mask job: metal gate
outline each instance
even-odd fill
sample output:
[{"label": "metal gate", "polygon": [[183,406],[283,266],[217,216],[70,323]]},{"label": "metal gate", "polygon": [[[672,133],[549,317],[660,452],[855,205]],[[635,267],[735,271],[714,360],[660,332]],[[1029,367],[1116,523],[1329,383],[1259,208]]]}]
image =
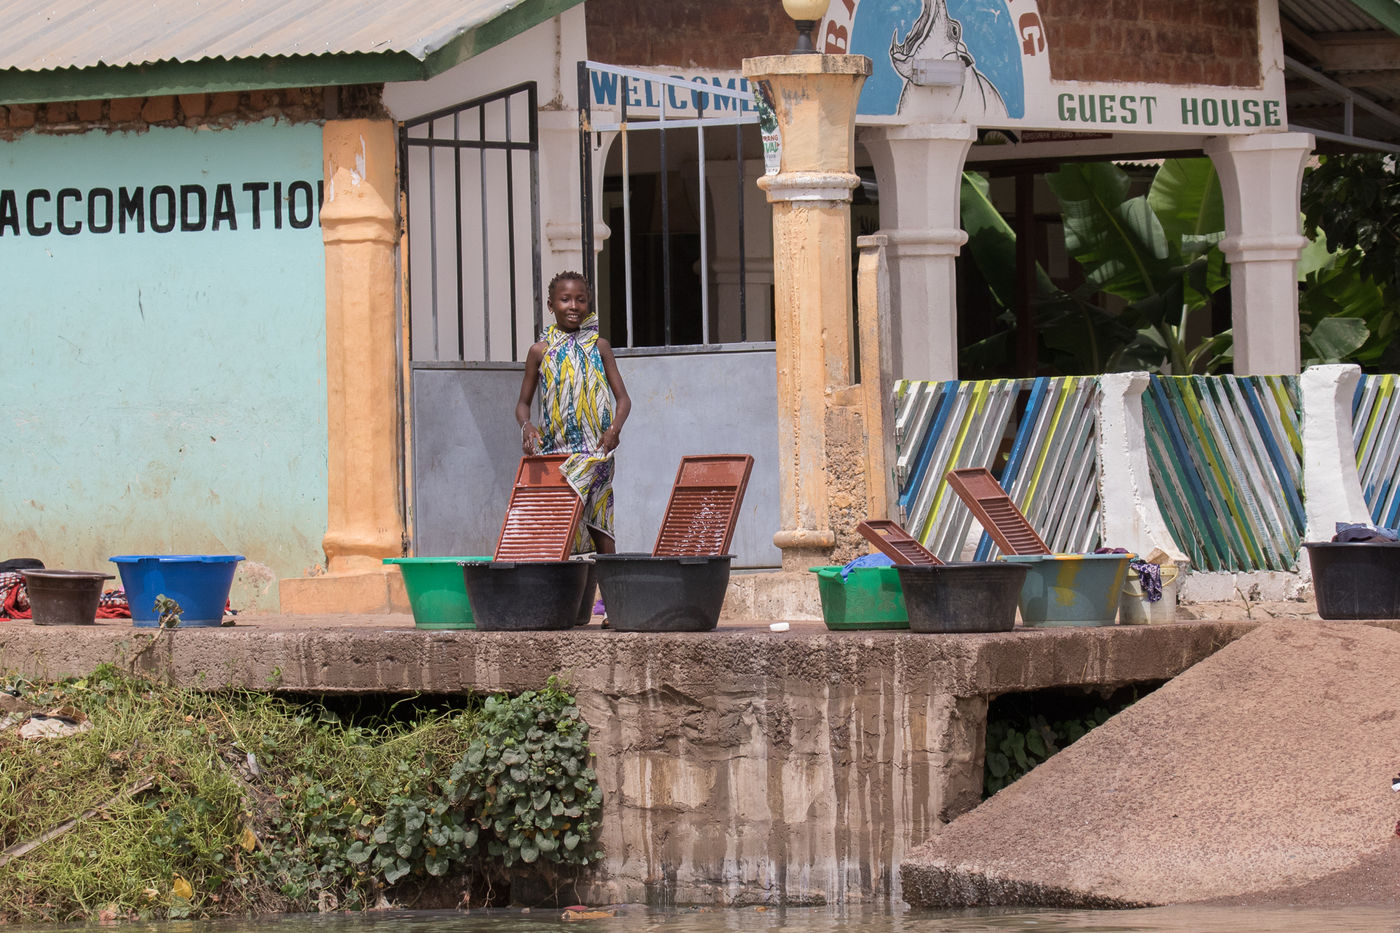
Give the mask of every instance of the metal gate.
[{"label": "metal gate", "polygon": [[[713,234],[737,238],[737,342],[750,341],[749,284],[746,267],[744,189],[754,181],[745,177],[745,147],[757,147],[759,117],[752,93],[745,87],[707,83],[584,60],[577,65],[580,118],[581,218],[584,262],[591,281],[599,282],[595,266],[594,227],[597,213],[593,180],[593,150],[601,133],[617,132],[621,158],[623,318],[612,322],[612,343],[617,347],[718,343],[712,324],[712,292],[707,175],[706,128],[733,127],[732,150],[738,177],[732,206],[714,207],[719,228]],[[676,148],[678,132],[693,130],[698,170],[696,174],[699,233],[698,256],[699,327],[689,326],[684,337],[677,332],[677,288],[674,277],[673,251],[677,242],[673,222],[672,163],[668,161],[668,144]],[[653,271],[639,275],[635,267],[637,249],[633,210],[634,176],[630,136],[639,132],[654,133],[659,153],[659,171],[650,172],[658,181],[655,199],[659,208],[659,276]],[[644,279],[649,274],[660,278],[661,323],[654,338],[639,340],[635,294],[640,284],[657,285]],[[592,112],[593,85],[605,81],[616,90],[617,116]],[[676,117],[677,111],[694,115]]]},{"label": "metal gate", "polygon": [[539,330],[541,310],[541,278],[537,84],[528,82],[405,122],[399,136],[408,241],[408,285],[410,297],[410,361],[414,362],[520,360]]}]

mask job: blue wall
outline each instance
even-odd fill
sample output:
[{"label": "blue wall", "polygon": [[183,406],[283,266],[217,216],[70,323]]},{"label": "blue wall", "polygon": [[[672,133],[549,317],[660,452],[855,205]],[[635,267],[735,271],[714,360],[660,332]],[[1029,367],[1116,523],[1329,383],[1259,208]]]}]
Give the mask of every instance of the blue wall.
[{"label": "blue wall", "polygon": [[34,556],[55,568],[116,570],[107,557],[127,553],[238,553],[247,556],[234,587],[233,608],[275,608],[278,577],[297,576],[323,560],[320,542],[326,526],[326,435],[324,255],[318,217],[322,151],[320,126],[266,123],[221,130],[154,129],[138,134],[27,135],[0,145],[0,433],[0,557]]}]

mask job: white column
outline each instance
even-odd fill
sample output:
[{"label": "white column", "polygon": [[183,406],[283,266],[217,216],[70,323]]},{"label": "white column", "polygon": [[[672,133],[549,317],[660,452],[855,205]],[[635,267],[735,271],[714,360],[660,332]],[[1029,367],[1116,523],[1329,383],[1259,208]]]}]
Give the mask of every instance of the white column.
[{"label": "white column", "polygon": [[1306,241],[1300,233],[1300,192],[1304,165],[1314,146],[1314,137],[1300,132],[1211,138],[1204,147],[1221,179],[1227,235],[1220,245],[1231,268],[1235,374],[1239,375],[1296,374],[1301,367],[1296,262]]},{"label": "white column", "polygon": [[[542,275],[546,284],[555,273],[566,269],[582,271],[584,267],[582,252],[581,203],[578,112],[574,110],[542,111],[538,114],[540,199],[544,238],[542,254]],[[602,219],[602,181],[607,154],[617,132],[602,133],[603,144],[592,152],[594,223],[594,251],[596,255],[610,234],[610,229]]]},{"label": "white column", "polygon": [[901,378],[943,380],[958,377],[958,352],[955,260],[968,235],[960,228],[960,197],[961,175],[967,153],[976,136],[976,128],[966,124],[925,124],[868,128],[860,137],[871,157],[880,191],[880,233],[888,237],[893,315],[891,321],[894,373]]},{"label": "white column", "polygon": [[[710,261],[715,289],[712,299],[715,303],[715,338],[722,342],[740,341],[739,293],[741,268],[746,287],[745,308],[747,323],[743,336],[746,341],[773,341],[772,287],[773,283],[772,212],[764,191],[755,184],[765,171],[762,159],[743,160],[743,181],[741,187],[735,160],[707,160],[706,186],[714,217],[713,246]],[[740,255],[740,240],[736,234],[738,202],[743,195],[743,239],[744,255]]]},{"label": "white column", "polygon": [[1372,521],[1360,482],[1353,438],[1352,401],[1361,373],[1356,364],[1310,366],[1299,379],[1302,425],[1303,459],[1303,488],[1306,522],[1304,541],[1331,541],[1338,521],[1360,523]]},{"label": "white column", "polygon": [[1100,511],[1103,545],[1110,547],[1123,547],[1143,556],[1158,546],[1179,562],[1186,559],[1177,546],[1160,511],[1151,480],[1141,398],[1150,381],[1147,372],[1107,373],[1100,377],[1100,398],[1098,418]]}]

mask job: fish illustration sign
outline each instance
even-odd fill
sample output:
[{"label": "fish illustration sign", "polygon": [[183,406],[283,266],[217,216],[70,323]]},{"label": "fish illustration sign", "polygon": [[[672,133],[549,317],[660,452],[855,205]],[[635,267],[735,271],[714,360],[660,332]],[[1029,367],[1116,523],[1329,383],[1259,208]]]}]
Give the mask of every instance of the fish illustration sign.
[{"label": "fish illustration sign", "polygon": [[863,122],[964,121],[983,126],[1122,132],[1250,133],[1286,127],[1281,78],[1266,80],[1264,89],[1203,88],[1140,83],[1052,82],[1049,65],[1051,52],[1036,0],[833,0],[821,25],[819,47],[827,54],[863,54],[872,60],[872,72],[862,90],[857,111]]}]

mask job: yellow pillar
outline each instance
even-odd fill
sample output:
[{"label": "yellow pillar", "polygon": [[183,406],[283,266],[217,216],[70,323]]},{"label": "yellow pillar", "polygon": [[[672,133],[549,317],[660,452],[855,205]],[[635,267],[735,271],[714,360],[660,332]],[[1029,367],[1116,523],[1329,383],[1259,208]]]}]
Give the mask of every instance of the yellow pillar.
[{"label": "yellow pillar", "polygon": [[293,613],[354,613],[407,609],[398,572],[382,564],[382,558],[402,555],[405,526],[402,504],[396,296],[397,189],[396,176],[397,144],[394,123],[386,120],[330,120],[324,127],[325,200],[321,211],[326,267],[326,369],[328,404],[328,527],[322,543],[327,560],[326,574],[280,581],[281,610]]},{"label": "yellow pillar", "polygon": [[852,351],[852,301],[850,196],[859,179],[854,171],[854,126],[857,98],[872,65],[865,56],[806,54],[745,59],[742,70],[772,100],[782,143],[779,171],[758,180],[773,207],[780,503],[781,526],[773,541],[782,550],[784,571],[802,570],[814,563],[831,563],[857,551],[850,532],[865,513],[864,450],[860,413],[861,392],[851,385]]}]

